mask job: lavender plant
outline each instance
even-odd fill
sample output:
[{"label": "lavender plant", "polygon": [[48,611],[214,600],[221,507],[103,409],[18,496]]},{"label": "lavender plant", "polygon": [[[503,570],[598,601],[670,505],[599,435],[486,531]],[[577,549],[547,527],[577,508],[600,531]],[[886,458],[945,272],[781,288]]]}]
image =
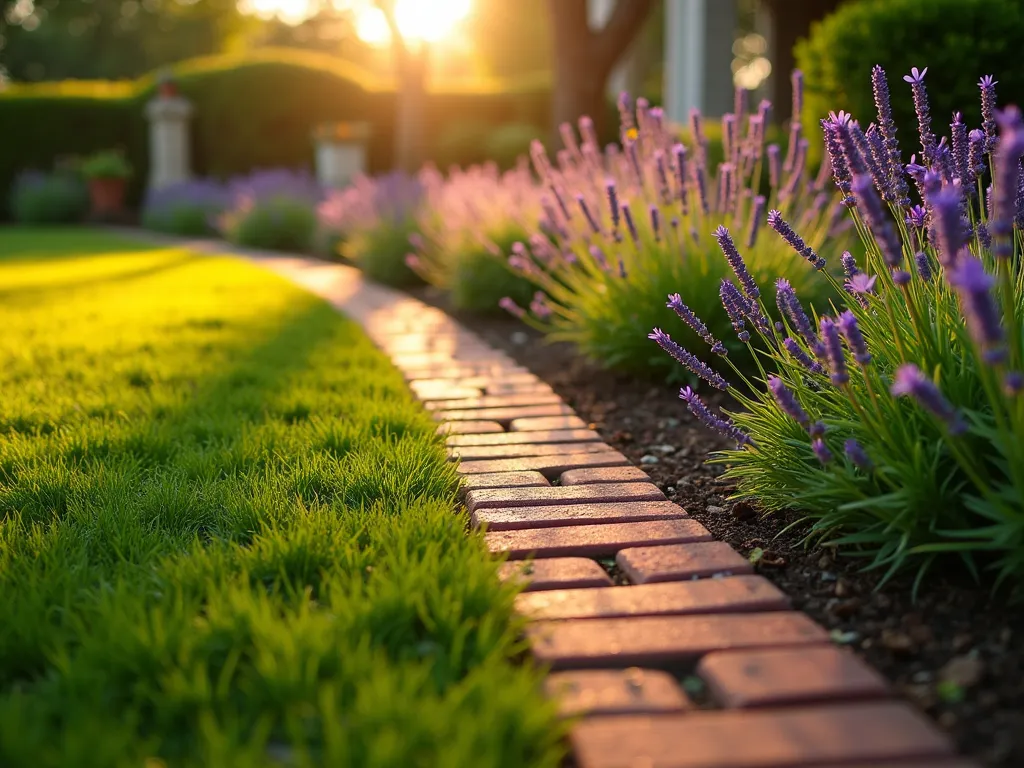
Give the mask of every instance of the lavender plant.
[{"label": "lavender plant", "polygon": [[[775,303],[782,319],[779,325],[759,322],[772,302],[743,280],[724,295],[742,323],[741,335],[759,336],[757,376],[734,370],[744,389],[699,373],[689,352],[668,347],[670,353],[714,386],[731,392],[740,409],[724,417],[713,414],[689,388],[682,395],[694,415],[738,444],[713,459],[727,465],[726,477],[738,482],[738,496],[758,498],[768,510],[796,508],[813,521],[812,536],[826,536],[869,557],[869,564],[894,573],[905,566],[917,567],[919,579],[941,555],[956,555],[974,572],[991,567],[999,580],[1024,584],[1024,286],[1021,262],[1024,243],[1024,121],[1015,107],[996,112],[993,78],[980,80],[985,124],[972,131],[954,114],[948,136],[940,136],[938,117],[930,114],[924,69],[905,76],[915,107],[920,142],[906,165],[897,138],[885,72],[877,66],[872,73],[878,120],[865,130],[846,113],[832,114],[822,122],[834,180],[867,255],[861,261],[844,252],[842,285],[825,269],[815,274],[840,291],[828,315],[806,310],[801,291],[782,276],[775,282]],[[767,221],[798,256],[810,260],[813,252],[774,210]],[[730,264],[740,259],[723,235],[723,250]],[[651,336],[666,348],[665,334],[656,330]],[[674,307],[692,326],[696,319]]]},{"label": "lavender plant", "polygon": [[[585,354],[613,366],[678,376],[678,369],[642,343],[646,330],[671,320],[671,313],[650,303],[653,297],[679,291],[677,306],[703,317],[702,330],[682,326],[680,340],[690,345],[702,338],[716,340],[713,351],[700,354],[718,368],[729,351],[744,357],[746,345],[731,330],[747,335],[754,320],[719,302],[737,279],[745,292],[772,275],[784,275],[810,299],[822,304],[833,291],[827,282],[815,280],[805,266],[793,259],[787,245],[764,229],[765,213],[778,208],[779,222],[800,226],[818,268],[819,253],[835,250],[841,241],[841,208],[824,172],[811,177],[806,162],[809,141],[794,129],[787,153],[776,144],[764,143],[771,105],[764,101],[748,114],[745,91],[735,94],[739,112],[725,115],[721,125],[723,160],[712,165],[703,117],[695,111],[691,116],[688,142],[678,141],[659,110],[638,99],[635,107],[624,94],[620,104],[621,142],[601,151],[588,117],[579,122],[579,138],[569,125],[562,128],[564,146],[553,163],[538,143],[531,156],[543,189],[540,230],[515,249],[509,263],[541,289],[529,308],[507,301],[507,309],[556,339],[571,341]],[[721,261],[720,244],[733,252],[743,247],[748,258]],[[770,324],[771,312],[755,320]]]},{"label": "lavender plant", "polygon": [[525,240],[529,229],[540,213],[540,192],[525,160],[515,168],[502,174],[494,163],[451,170],[447,177],[430,168],[421,175],[426,191],[425,199],[417,217],[418,233],[406,263],[427,282],[449,292],[453,307],[479,312],[498,310],[501,299],[507,297],[517,302],[529,303],[535,289],[531,281],[516,274],[508,262],[515,243]]},{"label": "lavender plant", "polygon": [[158,231],[183,236],[201,236],[216,232],[217,220],[229,205],[231,197],[226,186],[212,179],[194,179],[148,192],[144,202],[141,219],[144,227]]},{"label": "lavender plant", "polygon": [[315,180],[306,172],[287,169],[256,170],[247,176],[234,179],[228,184],[229,207],[218,217],[218,227],[227,239],[244,246],[278,250],[311,251],[317,231],[316,208],[324,193]]}]

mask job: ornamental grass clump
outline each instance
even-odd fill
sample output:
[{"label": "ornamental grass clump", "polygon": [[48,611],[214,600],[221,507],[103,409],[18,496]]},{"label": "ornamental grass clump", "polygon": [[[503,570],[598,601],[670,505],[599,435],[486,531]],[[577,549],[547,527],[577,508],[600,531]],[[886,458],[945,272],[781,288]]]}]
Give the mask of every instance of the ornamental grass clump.
[{"label": "ornamental grass clump", "polygon": [[[678,303],[703,318],[702,330],[684,327],[679,334],[681,342],[692,345],[702,338],[718,340],[714,352],[702,351],[699,356],[718,368],[725,353],[738,353],[740,367],[750,366],[745,346],[731,330],[749,333],[748,321],[732,312],[732,302],[719,303],[731,280],[739,280],[748,292],[774,275],[784,275],[809,299],[824,306],[833,291],[828,282],[815,280],[811,274],[842,241],[839,199],[827,179],[828,166],[812,177],[806,163],[809,143],[795,122],[787,150],[764,142],[771,104],[764,102],[748,114],[746,91],[736,91],[736,111],[722,117],[723,161],[714,166],[710,160],[702,115],[692,113],[688,145],[675,139],[659,108],[651,108],[641,98],[634,107],[625,95],[620,101],[621,143],[600,150],[590,119],[580,120],[580,141],[570,126],[562,126],[564,146],[553,163],[538,143],[531,154],[543,188],[540,229],[514,251],[510,263],[540,289],[528,308],[507,300],[506,308],[557,339],[572,342],[586,355],[611,366],[678,377],[679,369],[642,342],[650,327],[671,321],[671,313],[652,300],[678,291]],[[772,209],[806,235],[805,254],[812,262],[811,270],[794,258],[786,243],[764,231],[765,212]],[[720,244],[730,253],[742,247],[748,257],[724,262],[720,257]],[[770,322],[771,312],[757,321]]]},{"label": "ornamental grass clump", "polygon": [[515,169],[502,173],[494,163],[451,170],[447,177],[431,169],[422,173],[426,190],[425,201],[417,218],[419,236],[413,238],[407,264],[427,282],[449,292],[452,304],[456,309],[483,312],[498,310],[503,296],[517,302],[529,302],[535,290],[532,281],[515,273],[507,261],[516,243],[525,240],[540,215],[540,191],[524,159]]},{"label": "ornamental grass clump", "polygon": [[[817,276],[838,290],[829,313],[808,311],[803,293],[784,277],[775,282],[774,302],[741,280],[726,292],[744,334],[759,337],[757,376],[734,371],[746,387],[735,387],[697,366],[691,353],[674,347],[660,330],[651,336],[710,385],[730,391],[741,408],[727,418],[713,414],[689,387],[681,395],[697,417],[738,445],[717,455],[742,497],[758,498],[768,510],[795,508],[813,522],[812,536],[825,536],[866,556],[890,575],[905,566],[916,567],[919,579],[941,555],[956,555],[975,575],[989,567],[1000,581],[1024,584],[1024,278],[1021,267],[1024,244],[1024,121],[1016,107],[996,111],[993,78],[981,79],[983,125],[969,130],[959,113],[951,117],[949,136],[940,136],[938,117],[930,114],[924,69],[905,76],[915,108],[919,140],[906,163],[900,150],[885,72],[877,66],[872,73],[878,120],[865,130],[848,113],[834,113],[822,121],[835,184],[867,254],[861,261],[844,252],[842,285],[823,269]],[[809,255],[797,232],[772,210],[767,222],[802,257]],[[760,322],[772,302],[779,310],[781,325]],[[738,257],[723,247],[730,262]]]}]

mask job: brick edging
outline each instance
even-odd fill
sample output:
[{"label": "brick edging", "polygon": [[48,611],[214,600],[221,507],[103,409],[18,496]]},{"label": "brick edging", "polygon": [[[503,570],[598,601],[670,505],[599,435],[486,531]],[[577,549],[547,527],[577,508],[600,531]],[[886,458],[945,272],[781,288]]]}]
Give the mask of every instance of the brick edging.
[{"label": "brick edging", "polygon": [[[217,242],[190,242],[191,249],[236,253],[271,269],[318,294],[360,324],[375,343],[389,355],[414,392],[439,422],[452,460],[460,460],[464,498],[474,525],[487,525],[485,539],[492,553],[508,556],[501,577],[527,582],[515,605],[530,621],[527,632],[535,658],[552,668],[546,685],[566,716],[579,717],[570,735],[578,768],[751,768],[833,766],[837,768],[970,768],[974,763],[956,757],[952,743],[922,714],[898,699],[881,676],[849,651],[832,645],[827,631],[791,606],[788,597],[753,570],[749,562],[667,499],[645,473],[604,442],[543,381],[442,312],[400,292],[368,282],[355,268],[303,258],[245,251]],[[688,694],[677,681],[680,672],[701,688]]]}]

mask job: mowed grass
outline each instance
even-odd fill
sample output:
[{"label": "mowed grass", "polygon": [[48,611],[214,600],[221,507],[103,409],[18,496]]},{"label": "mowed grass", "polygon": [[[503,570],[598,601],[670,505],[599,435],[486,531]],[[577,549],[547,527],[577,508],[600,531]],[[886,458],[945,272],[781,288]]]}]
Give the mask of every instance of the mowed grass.
[{"label": "mowed grass", "polygon": [[521,650],[510,590],[498,584],[493,563],[456,508],[456,479],[432,424],[389,363],[354,325],[321,301],[255,267],[229,259],[135,245],[97,232],[0,230],[0,765],[5,766],[355,766],[546,766],[559,762],[558,727],[539,691],[539,671],[516,662]]}]

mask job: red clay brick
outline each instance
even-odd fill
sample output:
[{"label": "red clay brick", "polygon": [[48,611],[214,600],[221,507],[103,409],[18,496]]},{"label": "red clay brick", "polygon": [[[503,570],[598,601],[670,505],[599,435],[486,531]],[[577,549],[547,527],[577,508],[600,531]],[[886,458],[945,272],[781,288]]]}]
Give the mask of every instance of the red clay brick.
[{"label": "red clay brick", "polygon": [[790,601],[779,589],[760,576],[743,576],[732,578],[623,587],[619,586],[581,591],[567,589],[517,596],[516,610],[534,620],[609,618],[633,616],[681,615],[785,610],[790,608]]},{"label": "red clay brick", "polygon": [[542,663],[560,669],[609,667],[616,668],[635,665],[673,665],[691,661],[713,651],[737,648],[764,648],[828,643],[828,633],[804,614],[796,612],[749,613],[701,616],[654,616],[533,622],[525,629],[535,657]]},{"label": "red clay brick", "polygon": [[622,483],[564,487],[489,489],[474,491],[467,494],[466,505],[470,512],[484,509],[541,506],[572,503],[610,503],[636,501],[656,501],[665,500],[664,493],[652,483]]},{"label": "red clay brick", "polygon": [[615,561],[632,583],[639,584],[683,580],[722,573],[735,574],[753,573],[753,565],[725,543],[716,541],[706,543],[630,549],[619,552]]},{"label": "red clay brick", "polygon": [[485,375],[465,377],[458,381],[453,381],[449,378],[439,378],[419,377],[410,381],[410,386],[414,388],[421,386],[438,386],[442,384],[450,386],[469,387],[476,389],[488,388],[497,382],[507,382],[511,384],[536,384],[541,381],[532,373],[518,373],[498,376]]},{"label": "red clay brick", "polygon": [[604,483],[649,482],[650,478],[644,471],[634,466],[599,468],[572,470],[562,473],[560,480],[560,485],[565,486]]},{"label": "red clay brick", "polygon": [[450,422],[440,425],[437,429],[438,435],[460,434],[474,435],[488,433],[494,434],[505,431],[499,422],[481,420],[477,421]]},{"label": "red clay brick", "polygon": [[688,517],[687,513],[679,506],[667,500],[655,501],[624,502],[603,504],[575,503],[507,508],[481,509],[471,513],[472,526],[485,526],[491,531],[549,528],[568,526],[639,522],[674,519]]},{"label": "red clay brick", "polygon": [[531,470],[541,471],[546,477],[556,477],[566,470],[577,468],[629,465],[628,459],[620,453],[613,451],[584,453],[569,453],[559,456],[526,457],[511,459],[496,459],[460,462],[458,472],[462,474],[473,474],[487,472]]},{"label": "red clay brick", "polygon": [[578,768],[791,768],[800,768],[820,763],[831,766],[844,761],[859,760],[876,767],[877,761],[950,757],[951,745],[932,725],[906,704],[883,702],[751,712],[706,712],[669,715],[598,717],[585,720],[573,729],[572,738]]},{"label": "red clay brick", "polygon": [[529,487],[544,487],[550,485],[549,481],[537,471],[524,471],[522,472],[505,472],[468,475],[462,476],[462,486],[465,491],[496,488]]},{"label": "red clay brick", "polygon": [[545,680],[545,690],[548,696],[558,701],[560,714],[565,717],[589,715],[644,714],[681,712],[691,708],[689,700],[672,677],[663,671],[632,668],[624,670],[592,670],[554,673]]},{"label": "red clay brick", "polygon": [[512,422],[510,431],[517,432],[566,430],[588,429],[587,423],[575,415],[566,415],[564,416],[550,416],[526,418],[517,418]]},{"label": "red clay brick", "polygon": [[554,393],[537,393],[533,394],[522,394],[491,396],[469,396],[461,399],[441,400],[427,403],[426,407],[431,410],[482,409],[553,404],[561,404],[561,399]]},{"label": "red clay brick", "polygon": [[435,411],[431,413],[435,419],[442,421],[473,420],[486,419],[502,421],[511,421],[524,418],[558,416],[572,416],[572,408],[560,403],[554,404],[527,406],[513,406],[505,408],[479,408]]},{"label": "red clay brick", "polygon": [[568,445],[584,442],[601,442],[600,436],[597,432],[587,429],[577,429],[575,430],[537,431],[525,432],[509,432],[502,435],[458,436],[450,438],[446,441],[448,446],[457,447],[506,445],[529,444],[559,444]]},{"label": "red clay brick", "polygon": [[428,409],[433,402],[440,401],[445,401],[455,398],[464,398],[479,397],[481,390],[472,388],[462,387],[455,385],[451,385],[445,388],[441,387],[435,387],[421,388],[411,387],[416,397],[425,403]]},{"label": "red clay brick", "polygon": [[501,564],[499,575],[502,580],[515,579],[521,583],[527,583],[523,592],[533,592],[554,589],[575,589],[611,586],[612,582],[609,576],[596,561],[585,558],[573,558],[555,558],[532,561],[512,561]]},{"label": "red clay brick", "polygon": [[487,377],[493,379],[501,379],[519,374],[530,373],[524,368],[511,368],[496,364],[454,364],[446,366],[436,366],[416,368],[399,368],[407,381],[423,379],[440,379],[453,380],[465,385],[465,380],[476,377]]},{"label": "red clay brick", "polygon": [[600,557],[613,555],[623,548],[648,544],[711,540],[711,535],[702,525],[691,519],[686,518],[674,520],[573,526],[555,528],[488,532],[485,539],[490,551],[495,553],[508,552],[510,559],[524,559],[532,554],[539,558],[549,557],[578,556]]},{"label": "red clay brick", "polygon": [[[448,454],[450,458],[458,458],[464,461],[505,458],[516,458],[540,456],[554,456],[570,453],[586,453],[615,451],[615,450],[601,442],[584,442],[577,445],[568,446],[564,444],[537,444],[522,443],[507,445],[463,446],[448,447]],[[511,435],[517,433],[505,433]]]},{"label": "red clay brick", "polygon": [[[848,651],[832,647],[809,649],[713,653],[701,660],[696,673],[705,680],[717,701],[724,706],[734,708],[813,703],[826,701],[884,697],[888,692],[887,685],[881,676]],[[728,582],[734,579],[723,579],[711,583]]]},{"label": "red clay brick", "polygon": [[392,355],[392,361],[398,368],[419,368],[435,366],[462,365],[466,364],[471,365],[515,365],[514,361],[507,356],[499,353],[468,350],[459,350],[454,353],[446,352],[436,352]]},{"label": "red clay brick", "polygon": [[550,386],[537,380],[536,382],[522,381],[498,381],[488,384],[485,388],[485,393],[489,395],[517,394],[522,393],[536,393],[555,392]]}]

